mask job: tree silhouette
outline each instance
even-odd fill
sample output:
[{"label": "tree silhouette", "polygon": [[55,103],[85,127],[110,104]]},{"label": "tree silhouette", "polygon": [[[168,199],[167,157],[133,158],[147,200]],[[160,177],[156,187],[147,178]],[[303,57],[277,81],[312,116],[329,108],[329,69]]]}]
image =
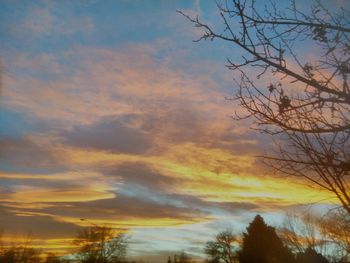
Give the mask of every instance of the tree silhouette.
[{"label": "tree silhouette", "polygon": [[350,230],[349,217],[345,210],[341,209],[332,209],[326,215],[321,216],[309,213],[304,213],[300,216],[288,214],[285,219],[283,225],[279,230],[279,234],[284,244],[288,246],[292,251],[298,255],[308,255],[312,249],[313,250],[331,262],[341,262],[349,256],[350,236]]},{"label": "tree silhouette", "polygon": [[20,245],[16,245],[14,244],[10,246],[4,244],[2,237],[3,233],[2,229],[0,232],[0,263],[36,263],[40,262],[41,259],[40,254],[41,256],[41,252],[40,250],[33,247],[32,246],[32,240],[30,237],[26,237],[26,239],[22,241]]},{"label": "tree silhouette", "polygon": [[36,263],[40,262],[40,251],[37,249],[24,245],[22,246],[15,246],[11,248],[7,249],[6,248],[0,256],[0,263]]},{"label": "tree silhouette", "polygon": [[127,238],[124,234],[117,231],[110,227],[94,225],[95,226],[87,227],[80,231],[77,237],[74,242],[77,247],[77,259],[82,263],[117,263],[123,261],[126,253],[127,245]]},{"label": "tree silhouette", "polygon": [[208,262],[213,263],[233,263],[237,262],[237,257],[235,249],[234,244],[237,240],[235,236],[232,232],[227,230],[220,233],[216,236],[214,241],[208,241],[206,244],[204,252],[209,256],[209,258]]},{"label": "tree silhouette", "polygon": [[307,251],[298,254],[296,259],[296,263],[329,263],[329,261],[324,257],[313,249],[311,248],[309,248],[305,250]]},{"label": "tree silhouette", "polygon": [[322,219],[318,221],[318,226],[322,235],[328,239],[328,243],[330,243],[334,246],[333,251],[334,256],[338,258],[345,259],[350,256],[350,215],[345,211],[341,209],[335,209],[337,210],[332,210],[327,213]]},{"label": "tree silhouette", "polygon": [[59,256],[53,253],[48,253],[45,260],[45,263],[66,263],[70,262],[69,260],[60,258]]},{"label": "tree silhouette", "polygon": [[[219,39],[240,48],[242,52],[242,60],[234,62],[229,58],[227,67],[239,74],[235,79],[238,90],[233,100],[240,109],[244,109],[244,115],[236,113],[235,119],[253,118],[254,122],[253,127],[266,134],[271,135],[276,144],[276,154],[265,155],[263,160],[273,167],[278,173],[305,178],[313,185],[329,191],[338,199],[345,210],[350,214],[350,186],[349,181],[350,169],[350,90],[348,82],[350,71],[350,11],[343,8],[334,14],[317,0],[308,12],[297,7],[296,3],[292,0],[289,9],[279,10],[276,3],[267,4],[264,10],[257,7],[257,1],[223,0],[217,4],[224,30],[217,30],[212,26],[199,20],[198,16],[193,18],[179,11],[205,33],[196,41]],[[297,55],[304,46],[314,47],[312,56]]]},{"label": "tree silhouette", "polygon": [[309,248],[320,251],[327,250],[328,241],[324,235],[320,235],[321,230],[319,229],[319,225],[322,220],[318,217],[311,214],[307,214],[300,216],[289,214],[287,214],[283,223],[283,227],[280,228],[279,231],[280,236],[283,241],[292,251],[296,253],[300,253],[304,252]]},{"label": "tree silhouette", "polygon": [[294,257],[287,247],[284,246],[281,240],[276,233],[274,228],[266,224],[261,216],[257,215],[247,228],[247,232],[243,234],[243,241],[241,250],[239,253],[239,263],[290,263],[294,262]]},{"label": "tree silhouette", "polygon": [[174,263],[193,263],[193,261],[191,257],[186,253],[184,252],[186,251],[183,251],[179,254],[175,254],[174,257]]}]

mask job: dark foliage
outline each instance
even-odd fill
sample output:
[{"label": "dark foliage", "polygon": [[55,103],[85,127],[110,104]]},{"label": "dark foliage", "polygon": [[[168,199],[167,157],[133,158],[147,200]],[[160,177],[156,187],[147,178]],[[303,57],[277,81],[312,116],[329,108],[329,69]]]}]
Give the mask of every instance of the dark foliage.
[{"label": "dark foliage", "polygon": [[0,263],[36,263],[40,262],[40,251],[36,249],[26,246],[18,246],[16,247],[11,247],[13,248],[3,250],[0,256]]},{"label": "dark foliage", "polygon": [[80,231],[74,243],[77,247],[77,258],[78,262],[85,263],[119,263],[124,261],[127,248],[127,237],[123,233],[119,232],[112,228],[106,226],[102,226],[94,225],[94,226],[86,228]]},{"label": "dark foliage", "polygon": [[291,263],[295,262],[294,257],[290,250],[284,246],[281,240],[276,233],[274,228],[266,224],[261,216],[257,215],[247,228],[247,232],[243,234],[243,242],[241,250],[239,253],[239,259],[240,263]]},{"label": "dark foliage", "polygon": [[318,253],[313,249],[312,248],[308,248],[305,252],[297,254],[296,263],[329,263],[329,262],[325,257]]}]

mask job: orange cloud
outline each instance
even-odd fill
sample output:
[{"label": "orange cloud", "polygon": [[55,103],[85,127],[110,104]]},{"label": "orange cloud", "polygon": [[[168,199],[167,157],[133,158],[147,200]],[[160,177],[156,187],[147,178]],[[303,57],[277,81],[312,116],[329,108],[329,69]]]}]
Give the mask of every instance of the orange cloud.
[{"label": "orange cloud", "polygon": [[53,202],[80,202],[111,198],[115,196],[115,194],[106,192],[102,187],[100,188],[97,186],[91,186],[90,189],[77,187],[73,189],[24,189],[18,189],[18,192],[10,194],[3,194],[0,198],[2,202],[28,203]]},{"label": "orange cloud", "polygon": [[248,155],[236,155],[224,150],[201,147],[190,143],[188,144],[181,144],[164,148],[160,155],[142,156],[123,154],[117,154],[100,151],[86,151],[74,148],[65,148],[64,154],[71,163],[71,166],[77,165],[91,167],[96,167],[103,164],[107,166],[120,165],[124,163],[145,163],[156,170],[161,172],[164,176],[178,179],[178,185],[172,185],[168,190],[172,192],[190,193],[210,201],[228,202],[233,201],[237,202],[248,201],[254,203],[282,205],[303,204],[322,201],[333,203],[336,202],[330,193],[311,188],[304,184],[295,180],[295,178],[285,178],[261,175],[254,169],[256,158]]}]

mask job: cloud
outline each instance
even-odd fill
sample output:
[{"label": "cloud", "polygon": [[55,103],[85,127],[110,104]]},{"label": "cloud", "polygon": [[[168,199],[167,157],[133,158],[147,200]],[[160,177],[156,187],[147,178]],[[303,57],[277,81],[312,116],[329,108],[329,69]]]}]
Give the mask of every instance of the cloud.
[{"label": "cloud", "polygon": [[194,0],[194,2],[196,10],[197,13],[201,13],[200,0]]},{"label": "cloud", "polygon": [[1,194],[0,197],[0,201],[8,203],[19,203],[23,204],[28,203],[35,203],[39,204],[43,202],[45,203],[60,202],[82,202],[94,200],[104,199],[111,198],[115,196],[115,194],[106,191],[106,189],[99,189],[95,186],[91,186],[90,188],[85,187],[81,187],[75,186],[70,188],[66,185],[63,189],[58,187],[51,189],[46,189],[43,187],[38,189],[29,187],[17,187],[17,192]]},{"label": "cloud", "polygon": [[[164,116],[175,106],[188,105],[188,103],[195,105],[203,101],[209,94],[203,94],[200,90],[200,85],[189,76],[180,71],[174,71],[161,63],[154,60],[152,56],[154,51],[152,47],[135,45],[121,50],[113,50],[86,48],[82,48],[72,51],[67,51],[62,54],[57,54],[50,61],[60,58],[64,64],[69,57],[69,61],[78,61],[72,64],[56,66],[52,69],[56,72],[66,72],[68,68],[72,71],[55,81],[32,76],[36,74],[35,67],[31,75],[13,77],[8,75],[4,75],[4,93],[6,105],[27,111],[44,120],[62,120],[67,124],[71,121],[77,124],[85,124],[106,116],[116,116],[130,114],[148,114],[160,117]],[[25,60],[26,56],[22,56],[20,61],[12,67],[19,68],[18,63],[27,64]],[[12,62],[7,62],[10,66]]]},{"label": "cloud", "polygon": [[[70,147],[61,149],[65,161],[69,167],[81,167],[78,169],[96,169],[107,177],[122,180],[127,186],[128,182],[127,175],[132,173],[131,177],[134,182],[139,181],[142,187],[142,176],[159,179],[159,188],[164,180],[173,182],[168,188],[169,193],[186,194],[197,196],[204,200],[214,202],[251,202],[271,208],[282,205],[290,205],[294,203],[317,202],[321,200],[330,200],[332,196],[324,191],[310,188],[292,178],[279,178],[258,174],[254,167],[256,159],[251,156],[234,154],[224,149],[202,147],[192,143],[172,145],[163,148],[153,148],[146,156],[140,155],[107,152],[99,150],[85,150]],[[150,169],[140,168],[140,164],[146,165]],[[127,169],[119,169],[126,164],[130,167]],[[291,188],[297,189],[292,193],[287,190]],[[139,188],[134,188],[135,192],[139,192]],[[136,164],[136,168],[131,167]],[[158,191],[162,190],[154,188]]]},{"label": "cloud", "polygon": [[[230,118],[231,107],[222,94],[217,83],[199,71],[189,73],[175,68],[162,60],[155,59],[156,49],[161,47],[149,45],[131,45],[121,49],[81,48],[57,54],[41,54],[38,58],[21,54],[18,59],[8,62],[11,68],[27,68],[34,60],[34,65],[26,74],[17,76],[5,75],[5,105],[25,113],[33,119],[40,119],[59,134],[67,144],[87,149],[102,149],[113,151],[131,152],[135,151],[141,153],[150,147],[160,149],[167,145],[191,142],[207,147],[227,148],[231,151],[253,153],[257,143],[257,139],[247,132],[248,127],[235,125]],[[245,131],[244,141],[240,136]],[[209,74],[217,74],[213,70]],[[39,75],[45,69],[45,74]],[[136,147],[140,149],[130,149]]]},{"label": "cloud", "polygon": [[44,38],[57,39],[60,37],[71,37],[77,34],[90,34],[96,29],[93,21],[90,17],[80,16],[72,12],[71,5],[63,6],[62,5],[58,6],[53,2],[46,2],[42,3],[38,2],[26,10],[26,13],[21,13],[21,10],[14,10],[14,14],[21,14],[22,18],[16,21],[16,23],[12,22],[9,26],[17,38],[24,39],[24,41],[37,41]]},{"label": "cloud", "polygon": [[108,118],[107,117],[101,119],[97,122],[90,125],[78,126],[73,127],[72,131],[66,132],[63,133],[64,143],[69,144],[70,146],[90,149],[103,150],[112,152],[116,152],[134,154],[145,153],[151,146],[151,139],[152,134],[149,134],[141,130],[136,127],[132,127],[132,122],[131,124],[126,121],[123,121],[114,117]]},{"label": "cloud", "polygon": [[55,154],[45,145],[39,143],[30,137],[12,137],[8,136],[0,135],[0,167],[12,165],[13,167],[17,167],[17,169],[24,168],[39,168],[42,170],[46,170],[49,168],[54,168],[59,169],[61,166],[55,157]]},{"label": "cloud", "polygon": [[0,190],[0,199],[3,206],[10,207],[25,211],[30,208],[39,211],[44,208],[54,206],[57,204],[73,202],[83,202],[95,200],[112,198],[116,196],[116,190],[120,182],[116,179],[110,180],[95,172],[79,171],[66,171],[59,173],[43,173],[39,174],[31,173],[20,173],[0,172],[0,181],[3,187]]},{"label": "cloud", "polygon": [[[120,225],[125,227],[138,226],[140,227],[150,225],[157,228],[157,224],[164,225],[172,225],[196,222],[208,219],[205,213],[197,209],[178,207],[168,204],[162,204],[127,196],[120,195],[112,199],[99,200],[81,203],[77,204],[71,203],[70,206],[45,208],[44,211],[59,216],[66,217],[85,218],[89,219],[93,222],[106,220],[106,222],[114,222],[115,225]],[[106,215],[108,215],[108,219],[106,219]]]},{"label": "cloud", "polygon": [[181,180],[168,176],[163,175],[161,173],[145,163],[139,162],[126,162],[114,167],[105,168],[102,172],[109,176],[113,176],[121,180],[125,184],[137,185],[141,186],[146,187],[152,191],[165,191],[174,187],[177,185],[181,184]]},{"label": "cloud", "polygon": [[62,222],[56,220],[49,216],[45,216],[32,214],[32,215],[23,213],[15,210],[0,206],[0,211],[1,215],[0,220],[0,227],[4,232],[6,236],[13,236],[17,235],[22,237],[28,235],[33,238],[49,238],[70,237],[76,233],[79,228],[75,225],[70,223]]}]

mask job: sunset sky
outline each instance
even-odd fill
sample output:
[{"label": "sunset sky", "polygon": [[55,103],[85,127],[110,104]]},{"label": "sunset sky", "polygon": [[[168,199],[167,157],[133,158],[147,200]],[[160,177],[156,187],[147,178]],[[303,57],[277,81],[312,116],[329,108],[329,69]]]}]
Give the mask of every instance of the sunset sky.
[{"label": "sunset sky", "polygon": [[221,230],[230,228],[239,234],[258,212],[262,214],[268,223],[278,224],[287,210],[307,209],[310,204],[328,205],[334,201],[329,194],[309,187],[304,182],[274,176],[255,156],[269,150],[272,144],[268,137],[250,129],[250,121],[235,122],[231,118],[235,109],[229,98],[233,96],[235,88],[232,72],[225,68],[226,57],[235,58],[242,56],[239,49],[218,41],[192,43],[202,33],[175,10],[181,10],[191,15],[197,14],[214,26],[218,23],[218,12],[214,1],[127,0],[25,1],[0,0],[0,53],[2,65],[0,99],[0,228],[6,241],[21,240],[29,235],[36,246],[60,252],[69,251],[74,237],[81,226],[104,224],[127,229],[131,236],[129,256],[165,262],[168,255],[184,250],[196,258],[203,255],[203,244]]}]

